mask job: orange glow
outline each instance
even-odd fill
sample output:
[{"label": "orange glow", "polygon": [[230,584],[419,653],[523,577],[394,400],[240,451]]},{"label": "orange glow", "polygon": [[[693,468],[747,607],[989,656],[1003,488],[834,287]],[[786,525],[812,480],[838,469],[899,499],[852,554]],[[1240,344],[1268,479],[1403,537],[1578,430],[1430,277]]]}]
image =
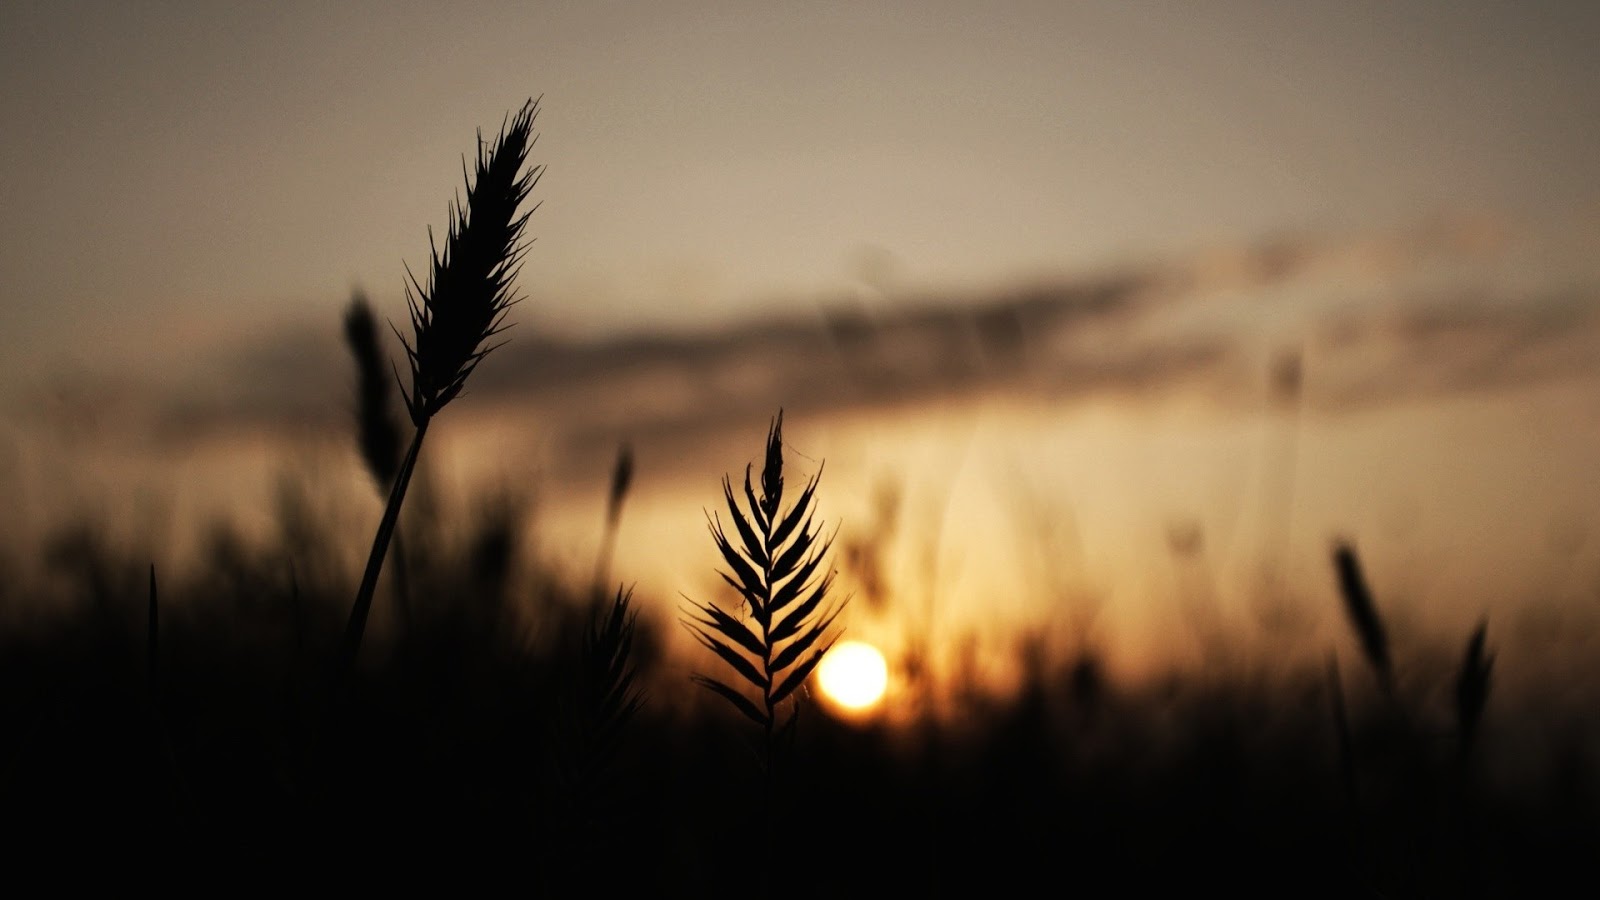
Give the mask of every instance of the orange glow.
[{"label": "orange glow", "polygon": [[851,712],[863,712],[869,710],[882,700],[887,686],[888,672],[884,655],[876,648],[861,641],[846,641],[835,646],[823,659],[818,668],[819,684],[824,695],[840,707]]}]

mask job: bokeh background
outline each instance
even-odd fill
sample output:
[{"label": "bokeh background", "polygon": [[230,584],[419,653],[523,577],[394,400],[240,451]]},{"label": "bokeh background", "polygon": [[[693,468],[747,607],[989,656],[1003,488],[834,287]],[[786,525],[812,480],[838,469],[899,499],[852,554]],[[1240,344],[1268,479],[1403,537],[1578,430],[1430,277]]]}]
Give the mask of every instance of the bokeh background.
[{"label": "bokeh background", "polygon": [[9,564],[25,568],[67,523],[97,521],[112,540],[180,569],[224,522],[245,536],[270,534],[289,496],[348,536],[353,567],[381,510],[352,442],[353,371],[340,342],[339,317],[355,291],[403,327],[405,266],[426,266],[429,227],[443,229],[475,128],[488,135],[528,96],[543,95],[534,161],[546,165],[513,328],[433,434],[425,476],[445,506],[508,491],[528,502],[528,543],[553,569],[586,579],[602,539],[604,493],[617,447],[631,445],[638,467],[611,570],[661,616],[719,588],[703,513],[758,454],[769,418],[782,406],[797,474],[825,467],[820,510],[838,528],[842,584],[855,593],[848,630],[893,649],[918,630],[1000,683],[1014,674],[1017,634],[1095,651],[1128,675],[1203,658],[1212,642],[1319,656],[1346,639],[1327,557],[1334,538],[1356,542],[1399,636],[1440,634],[1451,648],[1484,615],[1503,644],[1503,677],[1545,677],[1558,659],[1587,659],[1600,606],[1600,180],[1600,10],[1587,3],[1236,3],[723,4],[719,3],[8,3],[0,13],[0,494]]}]

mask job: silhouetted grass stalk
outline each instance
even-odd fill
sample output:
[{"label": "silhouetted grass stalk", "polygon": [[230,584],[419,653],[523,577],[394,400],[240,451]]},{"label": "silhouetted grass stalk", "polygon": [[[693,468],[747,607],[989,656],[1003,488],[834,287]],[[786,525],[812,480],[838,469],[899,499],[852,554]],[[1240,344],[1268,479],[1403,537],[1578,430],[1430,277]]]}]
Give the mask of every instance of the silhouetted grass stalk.
[{"label": "silhouetted grass stalk", "polygon": [[425,419],[417,425],[410,446],[402,462],[390,491],[384,514],[380,522],[352,611],[348,620],[339,655],[338,676],[341,680],[353,665],[363,636],[378,578],[381,572],[385,554],[394,532],[404,498],[429,422]]},{"label": "silhouetted grass stalk", "polygon": [[479,136],[475,177],[468,179],[466,204],[456,203],[443,252],[430,240],[431,268],[426,288],[412,274],[406,291],[414,340],[401,339],[407,353],[412,385],[405,399],[415,429],[410,446],[396,474],[336,660],[335,682],[340,685],[352,667],[360,647],[377,581],[431,419],[461,392],[473,369],[499,344],[484,344],[505,329],[506,310],[517,301],[512,285],[527,247],[521,238],[531,210],[518,216],[518,209],[542,175],[542,165],[521,171],[534,139],[532,126],[538,111],[538,100],[530,100],[504,125],[492,148]]},{"label": "silhouetted grass stalk", "polygon": [[622,507],[633,476],[634,461],[631,446],[624,443],[619,448],[612,474],[606,509],[606,515],[601,547],[597,554],[596,565],[592,583],[592,597],[597,604],[603,600],[619,527]]},{"label": "silhouetted grass stalk", "polygon": [[[365,294],[358,289],[353,295],[344,320],[346,341],[356,362],[357,382],[357,400],[356,411],[358,445],[364,462],[381,494],[386,497],[393,488],[403,457],[399,422],[392,405],[393,387],[390,368],[383,352],[375,318]],[[394,580],[397,609],[403,630],[412,625],[407,566],[403,530],[397,530],[393,537],[395,561]]]},{"label": "silhouetted grass stalk", "polygon": [[[633,649],[637,628],[637,611],[632,605],[632,591],[619,587],[612,601],[592,606],[582,636],[577,675],[571,687],[573,700],[569,713],[570,739],[561,765],[573,797],[593,799],[598,790],[598,782],[620,747],[621,737],[644,703],[644,692],[637,686]],[[595,810],[573,810],[588,816]]]},{"label": "silhouetted grass stalk", "polygon": [[835,576],[822,566],[834,538],[822,538],[820,527],[814,528],[814,498],[821,472],[812,477],[792,507],[783,511],[782,410],[769,428],[759,500],[751,483],[751,467],[747,465],[743,489],[748,511],[741,511],[728,478],[723,479],[725,499],[739,542],[736,547],[717,516],[708,516],[708,527],[730,572],[719,573],[740,595],[749,612],[748,622],[709,603],[696,604],[694,611],[702,615],[684,617],[682,624],[704,645],[724,661],[742,681],[759,691],[759,701],[753,701],[726,681],[696,673],[692,680],[722,697],[762,729],[762,763],[766,779],[770,812],[777,738],[793,726],[799,710],[795,709],[780,726],[777,709],[802,685],[838,636],[821,640],[845,604],[829,608],[824,603]]},{"label": "silhouetted grass stalk", "polygon": [[1354,548],[1351,544],[1340,542],[1335,545],[1334,561],[1346,613],[1363,653],[1374,672],[1385,696],[1394,699],[1394,675],[1386,631]]},{"label": "silhouetted grass stalk", "polygon": [[1487,620],[1483,620],[1477,627],[1469,639],[1455,683],[1456,706],[1459,750],[1463,758],[1469,752],[1479,727],[1488,697],[1495,654],[1486,649]]}]

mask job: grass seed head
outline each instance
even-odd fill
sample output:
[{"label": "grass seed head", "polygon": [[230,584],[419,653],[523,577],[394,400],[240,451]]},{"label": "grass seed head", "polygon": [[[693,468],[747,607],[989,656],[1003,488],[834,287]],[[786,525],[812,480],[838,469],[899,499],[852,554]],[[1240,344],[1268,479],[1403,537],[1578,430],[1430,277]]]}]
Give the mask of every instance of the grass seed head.
[{"label": "grass seed head", "polygon": [[623,502],[631,485],[634,471],[634,455],[630,444],[623,443],[619,448],[613,469],[607,505],[607,526],[614,528],[619,520]]},{"label": "grass seed head", "polygon": [[1353,546],[1342,541],[1335,545],[1334,560],[1346,612],[1363,652],[1385,692],[1393,692],[1393,669],[1389,651],[1387,634]]},{"label": "grass seed head", "polygon": [[723,487],[731,531],[723,525],[720,515],[707,515],[709,529],[726,569],[719,574],[742,598],[740,614],[726,612],[713,603],[697,603],[680,620],[698,642],[722,660],[728,671],[722,679],[696,674],[693,681],[719,695],[762,728],[769,737],[766,763],[771,766],[771,736],[794,721],[797,708],[781,723],[775,711],[801,687],[839,635],[831,628],[847,600],[836,604],[828,597],[836,575],[827,560],[834,540],[815,519],[815,498],[821,470],[811,477],[789,507],[783,506],[782,410],[770,424],[760,481],[762,496],[757,500],[748,465],[742,490],[747,506],[741,509],[730,478],[724,478]]},{"label": "grass seed head", "polygon": [[506,310],[518,300],[512,284],[526,249],[522,234],[531,211],[518,212],[543,172],[542,165],[523,170],[530,149],[536,138],[532,128],[539,109],[538,100],[530,100],[505,124],[492,145],[480,137],[475,172],[467,177],[467,202],[455,204],[443,251],[430,238],[431,267],[426,287],[412,275],[406,288],[414,340],[406,345],[413,383],[407,402],[414,423],[420,426],[459,394],[472,370],[497,344],[486,343],[506,328]]},{"label": "grass seed head", "polygon": [[382,350],[375,318],[365,295],[358,291],[353,296],[344,318],[345,337],[357,367],[357,410],[358,441],[364,462],[381,489],[387,491],[397,474],[402,454],[400,428],[392,406],[392,375]]}]

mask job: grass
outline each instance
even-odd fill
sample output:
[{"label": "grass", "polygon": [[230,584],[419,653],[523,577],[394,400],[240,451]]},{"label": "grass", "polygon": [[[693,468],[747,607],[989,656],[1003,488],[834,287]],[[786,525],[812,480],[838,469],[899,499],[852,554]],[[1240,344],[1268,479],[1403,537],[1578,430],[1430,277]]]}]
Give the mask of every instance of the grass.
[{"label": "grass", "polygon": [[[317,660],[336,650],[346,596],[336,583],[295,587],[276,563],[277,547],[248,547],[227,580],[204,568],[159,573],[159,670],[164,741],[151,739],[147,692],[149,575],[114,545],[78,542],[73,570],[141,575],[81,582],[101,603],[69,606],[0,632],[0,817],[16,837],[0,853],[12,873],[86,856],[106,865],[132,855],[183,868],[202,860],[237,873],[265,866],[285,877],[313,876],[322,865],[406,874],[429,868],[560,890],[559,878],[583,870],[617,888],[727,894],[738,879],[778,871],[794,895],[868,895],[875,888],[942,893],[1040,878],[1158,890],[1218,884],[1241,895],[1460,896],[1468,858],[1483,896],[1532,891],[1584,873],[1600,828],[1594,747],[1581,741],[1582,714],[1562,719],[1491,692],[1477,714],[1471,765],[1458,762],[1451,704],[1410,708],[1420,726],[1399,745],[1383,694],[1353,685],[1343,703],[1360,806],[1352,812],[1343,786],[1334,698],[1323,672],[1286,669],[1266,678],[1186,672],[1148,685],[1079,678],[1076,660],[1042,656],[1017,694],[991,694],[972,684],[967,702],[907,728],[810,716],[795,737],[782,844],[768,857],[748,848],[760,821],[761,775],[737,736],[761,730],[718,695],[693,687],[664,655],[658,596],[616,595],[592,618],[587,571],[569,586],[522,557],[520,615],[474,624],[481,608],[451,601],[481,595],[472,539],[435,558],[418,590],[428,616],[373,648],[322,758],[300,753],[309,700],[324,688]],[[1461,674],[1481,671],[1495,652],[1493,633],[1436,672],[1391,646],[1400,692],[1413,705],[1431,682],[1451,699]],[[13,583],[21,596],[48,596],[45,584]],[[692,707],[675,701],[693,689],[712,702]]]},{"label": "grass", "polygon": [[[734,605],[695,601],[680,619],[716,668],[687,680],[669,657],[651,586],[604,594],[635,468],[634,448],[621,446],[605,498],[601,547],[592,576],[560,577],[526,547],[527,511],[510,494],[482,502],[468,523],[417,523],[410,609],[353,669],[378,578],[428,423],[461,392],[505,324],[526,213],[518,213],[540,170],[523,171],[537,102],[530,102],[479,152],[475,177],[424,286],[413,279],[405,409],[415,432],[406,451],[374,316],[356,297],[343,322],[357,370],[356,448],[388,504],[348,619],[350,573],[306,557],[345,538],[298,503],[283,503],[278,536],[259,546],[219,531],[205,560],[157,578],[146,551],[113,545],[88,521],[50,540],[40,576],[13,569],[0,590],[37,606],[0,627],[0,865],[14,878],[98,870],[120,877],[220,870],[237,877],[419,879],[512,884],[536,893],[601,892],[869,896],[1033,889],[1129,893],[1222,890],[1234,896],[1537,896],[1588,877],[1600,835],[1597,696],[1580,694],[1567,714],[1521,706],[1490,678],[1510,654],[1481,622],[1445,668],[1433,670],[1392,636],[1353,543],[1335,545],[1329,577],[1378,691],[1347,690],[1334,653],[1322,668],[1177,672],[1144,684],[1111,680],[1091,651],[1056,659],[1041,640],[1018,638],[1024,683],[1002,695],[969,680],[906,726],[817,715],[796,726],[812,671],[838,634],[830,537],[817,517],[821,467],[794,492],[786,482],[782,410],[769,424],[760,472],[722,481],[723,511],[705,517]],[[343,672],[338,716],[323,721],[330,658]],[[1443,714],[1425,699],[1447,694]]]},{"label": "grass", "polygon": [[[443,251],[431,245],[431,266],[426,287],[411,275],[407,294],[413,338],[404,342],[412,383],[404,398],[414,429],[411,444],[390,478],[390,493],[347,624],[335,666],[334,685],[343,684],[359,652],[378,579],[427,430],[434,417],[464,389],[468,376],[496,345],[485,345],[506,328],[505,317],[510,306],[517,302],[513,281],[527,248],[521,237],[532,210],[518,212],[542,174],[542,167],[524,168],[534,140],[533,124],[539,110],[538,101],[530,99],[502,128],[492,147],[479,138],[475,177],[468,179],[466,203],[455,208]],[[373,351],[360,336],[353,340],[358,357]],[[373,362],[360,360],[364,393]],[[369,423],[363,415],[364,446]],[[387,473],[388,462],[380,458],[378,465]]]},{"label": "grass", "polygon": [[734,535],[731,539],[719,515],[708,516],[708,525],[718,552],[728,568],[720,575],[740,596],[740,609],[730,614],[711,602],[698,603],[681,621],[691,634],[727,666],[728,676],[693,675],[693,681],[725,700],[761,730],[760,761],[770,780],[778,761],[778,743],[790,733],[799,715],[798,702],[790,703],[837,637],[829,631],[843,606],[833,606],[827,598],[836,573],[825,565],[833,539],[822,537],[822,526],[815,522],[815,496],[821,474],[820,467],[789,508],[784,505],[782,410],[769,427],[758,496],[751,480],[751,467],[747,465],[743,485],[744,506],[741,510],[730,479],[723,479],[724,498]]},{"label": "grass", "polygon": [[1390,654],[1387,632],[1353,546],[1345,542],[1339,542],[1334,549],[1334,561],[1345,612],[1363,653],[1385,694],[1393,696],[1394,691],[1394,674]]}]

